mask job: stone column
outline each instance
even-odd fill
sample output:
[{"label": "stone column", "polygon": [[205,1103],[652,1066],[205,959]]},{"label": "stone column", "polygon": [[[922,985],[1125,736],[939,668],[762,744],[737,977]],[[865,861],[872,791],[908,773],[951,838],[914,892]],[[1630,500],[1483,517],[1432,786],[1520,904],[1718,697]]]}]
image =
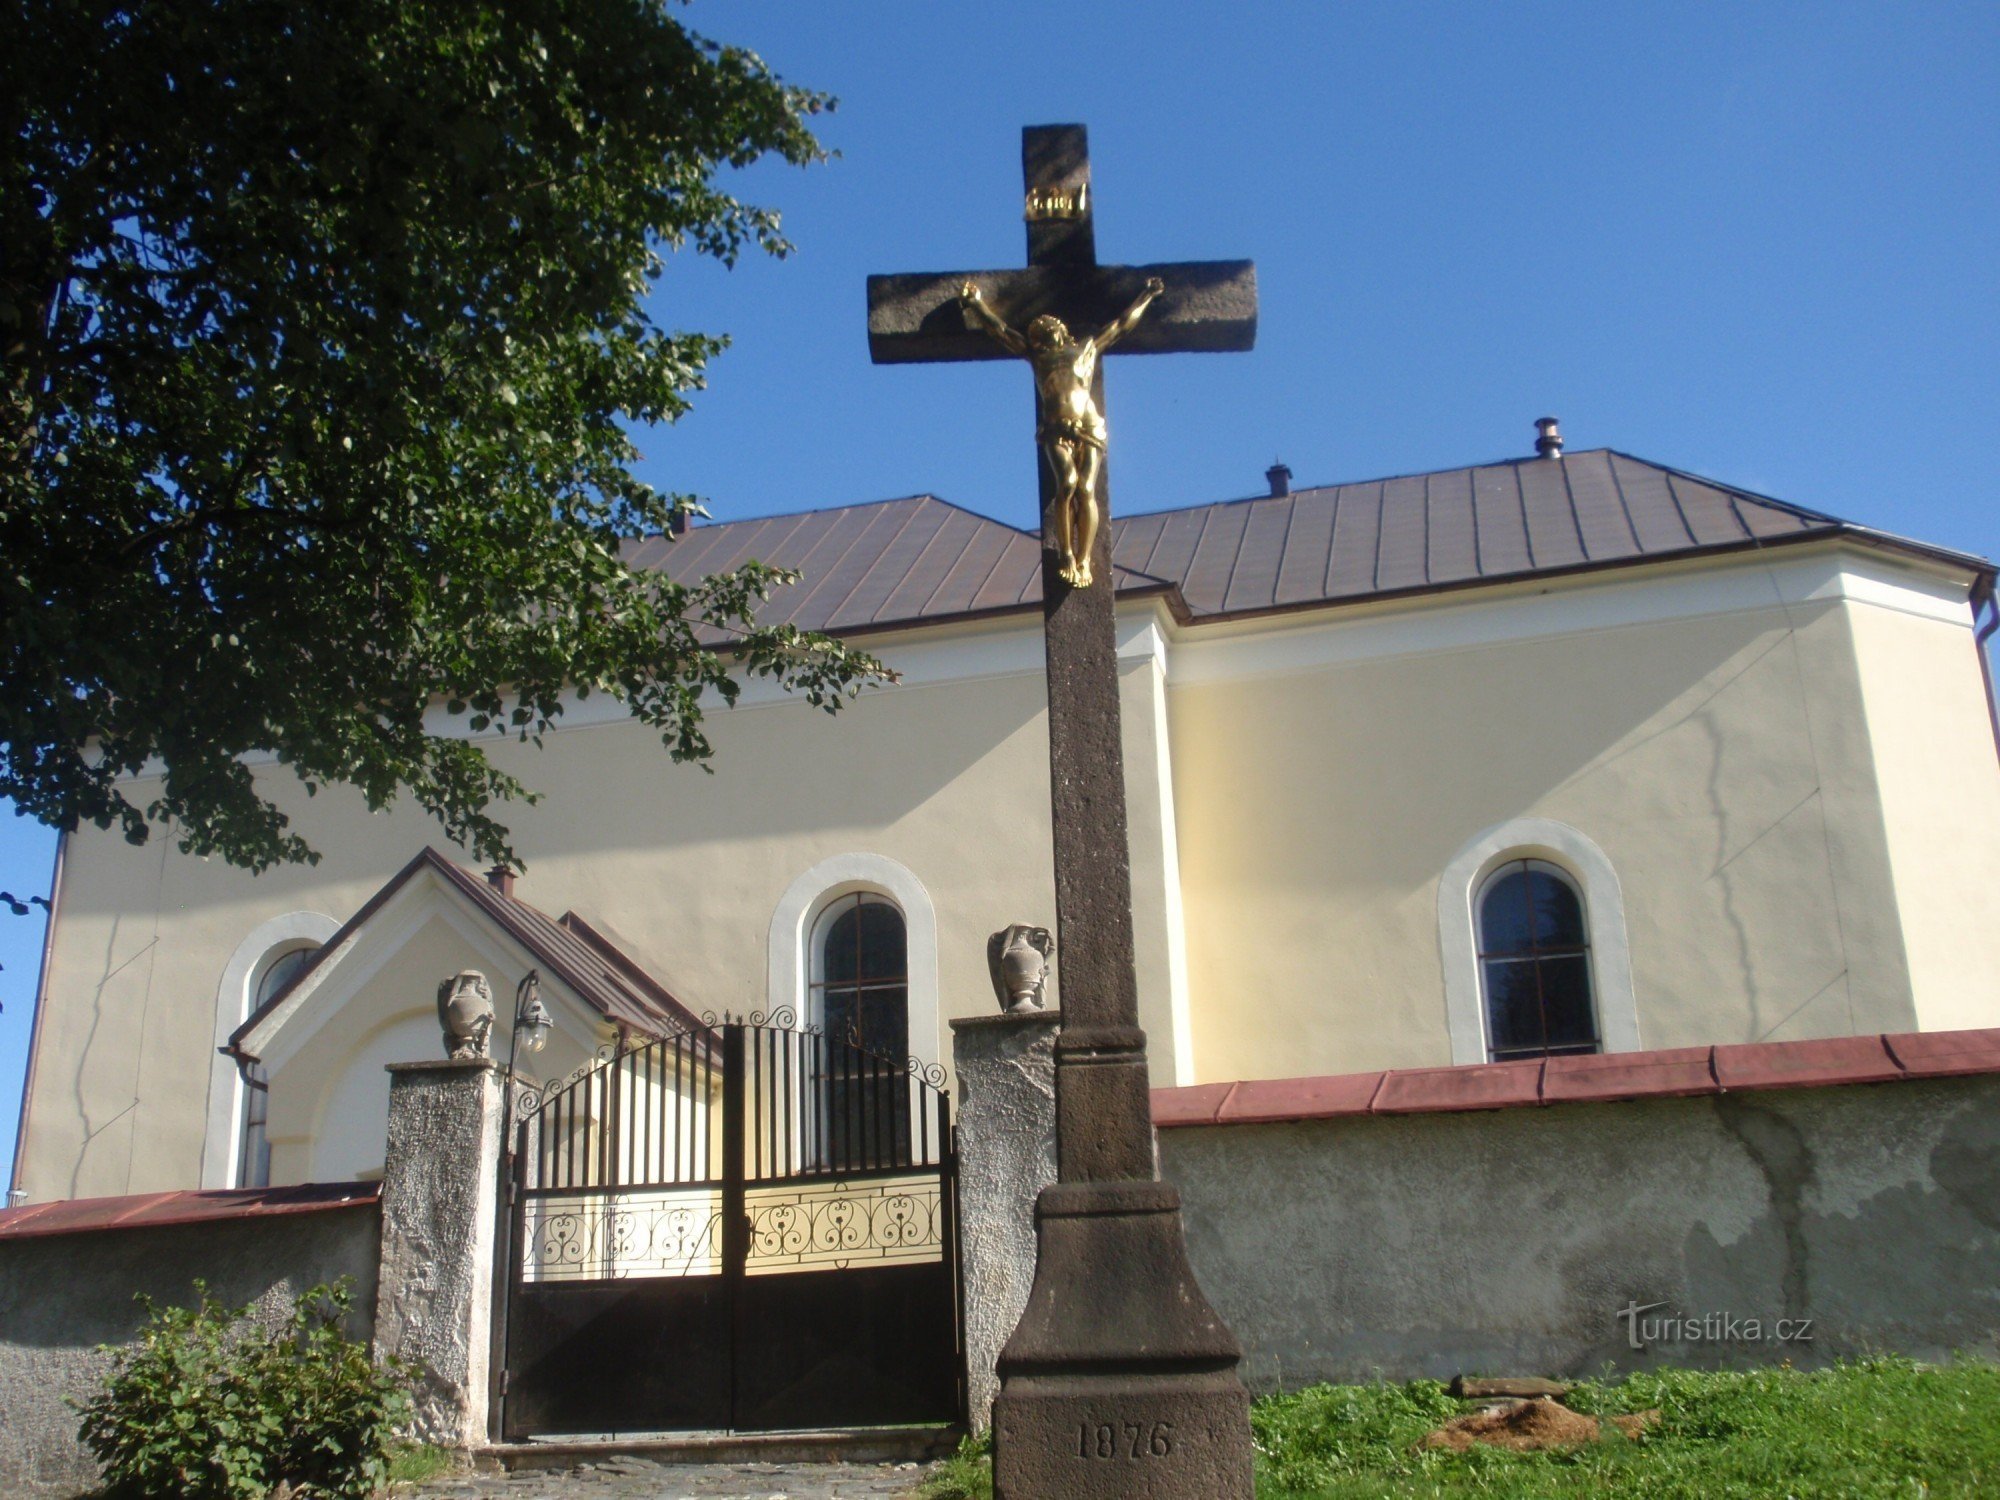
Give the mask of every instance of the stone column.
[{"label": "stone column", "polygon": [[1039,1011],[952,1020],[954,1068],[958,1081],[957,1132],[960,1232],[970,1426],[976,1435],[989,1429],[992,1402],[998,1389],[996,1357],[1021,1317],[1034,1278],[1037,1248],[1034,1210],[1038,1193],[1057,1179],[1054,1042],[1062,1020],[1058,1011]]},{"label": "stone column", "polygon": [[487,1442],[503,1090],[501,1068],[489,1058],[392,1064],[386,1161],[382,1197],[381,1259],[375,1322],[375,1352],[407,1361],[414,1369],[417,1436],[450,1448],[473,1448]]}]

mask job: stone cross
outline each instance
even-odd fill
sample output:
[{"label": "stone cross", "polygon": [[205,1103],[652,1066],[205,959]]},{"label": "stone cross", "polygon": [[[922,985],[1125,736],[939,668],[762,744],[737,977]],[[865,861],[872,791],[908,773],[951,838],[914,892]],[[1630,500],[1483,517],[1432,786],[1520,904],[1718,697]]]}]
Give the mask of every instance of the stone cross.
[{"label": "stone cross", "polygon": [[[1234,1372],[1241,1350],[1200,1292],[1185,1258],[1178,1193],[1156,1177],[1144,1032],[1139,1028],[1109,525],[1099,528],[1090,565],[1098,584],[1073,588],[1062,576],[1047,517],[1059,480],[1039,458],[1044,525],[1043,604],[1048,693],[1059,981],[1064,1026],[1057,1042],[1058,1182],[1037,1201],[1038,1265],[1028,1307],[1000,1359],[1001,1391],[993,1409],[997,1499],[1136,1495],[1231,1500],[1251,1494],[1247,1397]],[[1017,328],[1046,312],[1083,331],[1104,326],[1137,300],[1153,276],[1166,288],[1109,354],[1244,350],[1254,343],[1257,307],[1254,265],[1247,261],[1101,267],[1095,257],[1089,158],[1083,126],[1028,127],[1022,142],[1029,265],[1020,270],[869,277],[869,345],[878,364],[1011,358],[987,333],[968,326],[958,292],[973,280],[998,318]],[[1101,361],[1091,391],[1098,412],[1105,411]],[[1106,470],[1098,468],[1098,507],[1108,515]]]}]

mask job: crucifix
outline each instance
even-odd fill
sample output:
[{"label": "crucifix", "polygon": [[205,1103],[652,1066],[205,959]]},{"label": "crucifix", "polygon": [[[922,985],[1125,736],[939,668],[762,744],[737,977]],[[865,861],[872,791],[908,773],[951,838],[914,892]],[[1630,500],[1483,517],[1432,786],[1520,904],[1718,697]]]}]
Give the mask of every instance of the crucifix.
[{"label": "crucifix", "polygon": [[1095,257],[1089,161],[1084,127],[1064,124],[1023,130],[1027,268],[869,277],[869,349],[877,364],[1021,358],[1033,368],[1044,548],[1042,577],[1062,1029],[1055,1048],[1059,1179],[1037,1201],[1038,1265],[1027,1308],[999,1358],[1001,1389],[994,1408],[996,1500],[1133,1496],[1244,1500],[1252,1494],[1248,1398],[1236,1374],[1241,1348],[1202,1295],[1186,1259],[1177,1190],[1156,1175],[1144,1033],[1139,1029],[1109,527],[1102,354],[1245,350],[1254,344],[1257,304],[1254,266],[1246,261],[1103,267]]}]

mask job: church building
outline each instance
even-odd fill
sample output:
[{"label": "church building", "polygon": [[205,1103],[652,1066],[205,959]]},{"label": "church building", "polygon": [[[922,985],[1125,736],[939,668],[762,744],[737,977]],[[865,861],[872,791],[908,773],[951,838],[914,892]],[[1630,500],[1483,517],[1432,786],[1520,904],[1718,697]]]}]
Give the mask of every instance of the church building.
[{"label": "church building", "polygon": [[[1568,452],[1550,421],[1533,456],[1404,477],[1294,489],[1282,466],[1255,497],[1112,520],[1139,999],[1156,1087],[1481,1063],[1522,1057],[2000,1026],[2000,761],[1982,644],[1997,619],[1993,565],[1608,449]],[[762,613],[870,649],[899,674],[830,717],[759,682],[710,718],[713,775],[678,764],[613,700],[573,700],[540,752],[435,711],[436,732],[474,737],[544,800],[501,810],[527,867],[518,878],[472,868],[413,807],[373,816],[337,787],[311,798],[274,762],[255,773],[324,861],[258,875],[90,828],[63,839],[13,1182],[20,1201],[370,1178],[383,1170],[389,1063],[441,1056],[437,987],[466,969],[488,978],[505,1060],[517,995],[546,1007],[548,1044],[517,1064],[555,1080],[606,1048],[749,1012],[856,1037],[873,1053],[949,1064],[950,1020],[994,1010],[987,937],[1012,923],[1055,926],[1038,538],[927,495],[693,528],[633,545],[632,563],[688,579],[756,559],[802,573]]]}]

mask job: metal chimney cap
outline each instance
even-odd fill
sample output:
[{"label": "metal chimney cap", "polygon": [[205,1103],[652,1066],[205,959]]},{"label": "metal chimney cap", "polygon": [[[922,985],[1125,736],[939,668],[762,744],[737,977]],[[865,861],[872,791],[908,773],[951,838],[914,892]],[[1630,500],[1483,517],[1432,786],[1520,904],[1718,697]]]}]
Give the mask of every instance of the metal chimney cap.
[{"label": "metal chimney cap", "polygon": [[1281,461],[1276,461],[1266,472],[1265,476],[1269,486],[1269,492],[1272,497],[1280,497],[1288,495],[1291,490],[1292,471]]},{"label": "metal chimney cap", "polygon": [[1561,458],[1564,444],[1559,428],[1559,419],[1552,415],[1536,419],[1534,425],[1538,433],[1535,445],[1537,455],[1544,458]]}]

